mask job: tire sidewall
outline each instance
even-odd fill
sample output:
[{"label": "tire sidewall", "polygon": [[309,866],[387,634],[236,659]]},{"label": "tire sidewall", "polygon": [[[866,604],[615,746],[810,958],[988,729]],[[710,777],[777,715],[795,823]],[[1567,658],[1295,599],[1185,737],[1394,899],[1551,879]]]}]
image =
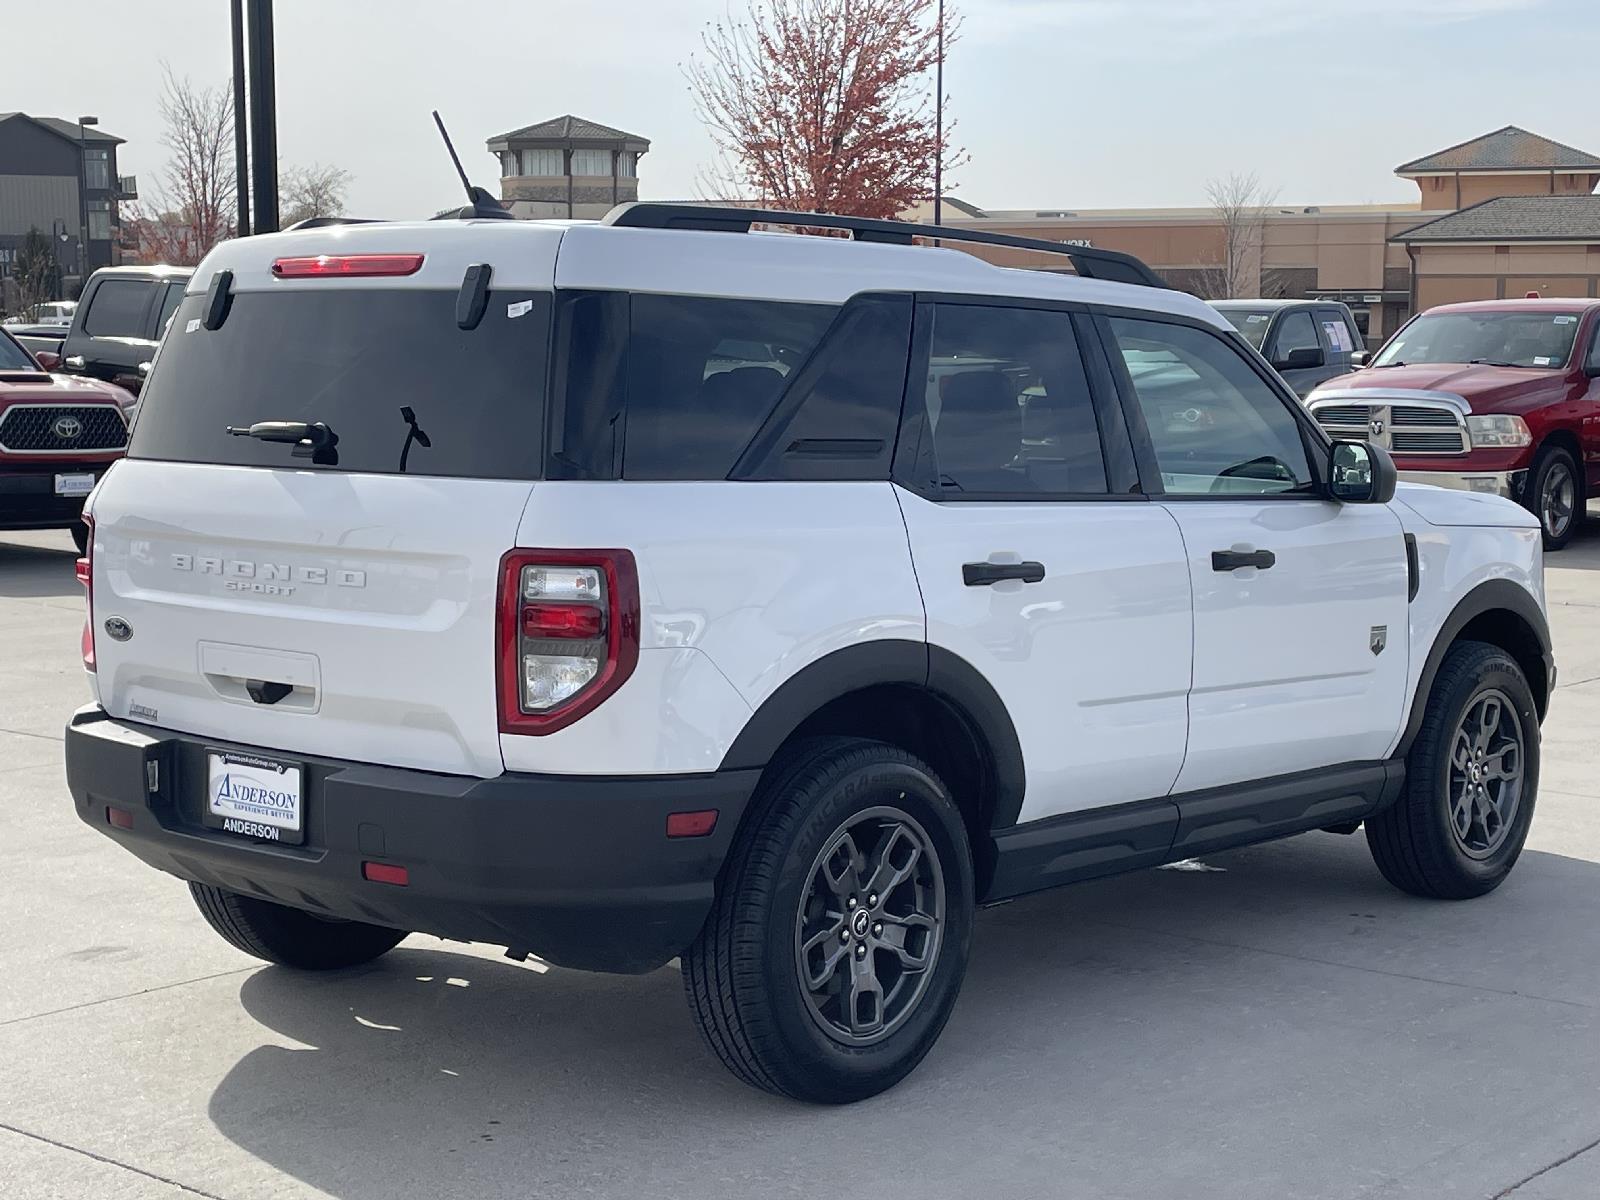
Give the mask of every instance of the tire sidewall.
[{"label": "tire sidewall", "polygon": [[[1468,677],[1460,681],[1445,697],[1438,744],[1429,748],[1426,764],[1430,811],[1443,848],[1453,869],[1464,879],[1487,890],[1507,876],[1523,849],[1532,821],[1538,787],[1540,763],[1540,727],[1531,690],[1521,672],[1510,659],[1500,654],[1485,659]],[[1450,754],[1457,727],[1470,708],[1487,690],[1498,690],[1512,700],[1521,728],[1524,763],[1523,789],[1511,832],[1493,854],[1481,859],[1470,856],[1458,843],[1452,831],[1450,808]]]},{"label": "tire sidewall", "polygon": [[[1530,509],[1539,520],[1544,545],[1548,549],[1561,549],[1572,539],[1584,518],[1585,492],[1583,480],[1572,454],[1562,446],[1548,446],[1540,453],[1530,480],[1528,496]],[[1546,528],[1542,502],[1545,480],[1556,463],[1564,465],[1573,482],[1574,492],[1574,512],[1564,533],[1556,537]]]},{"label": "tire sidewall", "polygon": [[[825,1098],[847,1098],[875,1093],[895,1084],[915,1067],[940,1034],[960,990],[970,949],[974,886],[970,852],[962,819],[938,778],[918,764],[890,759],[855,768],[827,786],[803,818],[785,852],[765,917],[765,985],[776,1030],[795,1056],[800,1073]],[[939,858],[945,890],[945,920],[933,978],[905,1023],[882,1041],[855,1048],[831,1039],[818,1025],[808,1009],[794,962],[795,923],[817,853],[840,827],[861,811],[884,805],[902,809],[924,828]]]}]

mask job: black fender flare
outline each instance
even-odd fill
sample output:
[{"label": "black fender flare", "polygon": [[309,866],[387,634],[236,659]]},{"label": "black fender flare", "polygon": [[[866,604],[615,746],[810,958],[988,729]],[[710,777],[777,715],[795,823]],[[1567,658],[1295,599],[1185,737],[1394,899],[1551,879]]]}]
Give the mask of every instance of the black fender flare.
[{"label": "black fender flare", "polygon": [[1394,757],[1405,758],[1420,730],[1433,684],[1444,656],[1465,627],[1473,620],[1487,613],[1498,611],[1509,612],[1526,626],[1534,638],[1543,661],[1544,679],[1531,679],[1541,721],[1547,708],[1554,681],[1554,662],[1548,624],[1534,597],[1525,587],[1506,579],[1495,579],[1477,585],[1460,600],[1445,619],[1429,650],[1411,702],[1408,721]]},{"label": "black fender flare", "polygon": [[784,742],[810,717],[832,701],[874,686],[897,683],[926,689],[955,710],[981,742],[992,768],[995,799],[991,828],[998,829],[1014,825],[1023,803],[1025,774],[1021,744],[1007,708],[988,680],[969,662],[945,648],[907,639],[877,639],[832,651],[803,668],[772,692],[746,723],[723,758],[720,770],[764,768]]}]

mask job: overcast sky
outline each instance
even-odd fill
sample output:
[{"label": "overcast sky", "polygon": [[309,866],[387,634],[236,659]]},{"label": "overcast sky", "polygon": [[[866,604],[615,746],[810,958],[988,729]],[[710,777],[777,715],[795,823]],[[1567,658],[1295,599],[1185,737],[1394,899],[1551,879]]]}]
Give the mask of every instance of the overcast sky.
[{"label": "overcast sky", "polygon": [[[1415,187],[1391,176],[1400,162],[1510,123],[1600,153],[1600,111],[1585,64],[1600,62],[1600,4],[1593,0],[951,0],[965,14],[965,32],[948,57],[946,88],[960,141],[972,158],[956,177],[954,193],[989,208],[1153,206],[1202,204],[1208,177],[1253,170],[1284,203],[1357,203],[1414,199]],[[646,137],[654,143],[640,170],[644,198],[689,197],[709,147],[680,72],[706,21],[727,12],[726,0],[516,0],[496,5],[410,0],[276,0],[280,156],[284,164],[335,163],[353,172],[350,212],[375,217],[421,216],[457,201],[457,184],[430,124],[429,108],[441,108],[474,181],[495,188],[497,170],[483,143],[492,135],[569,111]],[[227,0],[6,0],[6,21],[11,37],[0,77],[0,108],[69,118],[95,113],[106,130],[126,139],[119,166],[148,187],[164,159],[157,103],[163,58],[182,76],[226,86],[230,61]]]}]

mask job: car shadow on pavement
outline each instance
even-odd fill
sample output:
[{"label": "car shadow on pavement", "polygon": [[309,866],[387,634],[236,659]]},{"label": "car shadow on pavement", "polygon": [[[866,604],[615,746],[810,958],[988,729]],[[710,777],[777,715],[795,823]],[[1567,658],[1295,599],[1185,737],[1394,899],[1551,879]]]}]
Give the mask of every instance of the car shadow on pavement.
[{"label": "car shadow on pavement", "polygon": [[0,598],[48,598],[81,596],[82,589],[75,576],[74,565],[77,553],[63,534],[64,547],[47,546],[0,539]]},{"label": "car shadow on pavement", "polygon": [[[734,1081],[698,1042],[674,967],[640,977],[608,977],[407,945],[367,968],[323,977],[265,968],[242,982],[240,1002],[271,1033],[215,1087],[208,1115],[224,1136],[269,1165],[342,1200],[387,1200],[395,1194],[496,1196],[708,1194],[816,1196],[864,1125],[911,1154],[912,1174],[895,1155],[863,1155],[847,1169],[852,1194],[1057,1196],[1068,1164],[1083,1195],[1345,1196],[1384,1186],[1447,1156],[1456,1167],[1495,1152],[1480,1131],[1544,1127],[1547,1107],[1588,1122],[1600,1059],[1599,863],[1530,851],[1501,891],[1468,905],[1422,901],[1391,891],[1369,863],[1363,838],[1316,834],[1185,865],[1041,894],[980,913],[968,982],[944,1038],[906,1084],[851,1109],[810,1108],[755,1092]],[[1479,1035],[1498,1041],[1493,1056],[1470,1051]],[[1006,1187],[985,1184],[1003,1161]]]}]

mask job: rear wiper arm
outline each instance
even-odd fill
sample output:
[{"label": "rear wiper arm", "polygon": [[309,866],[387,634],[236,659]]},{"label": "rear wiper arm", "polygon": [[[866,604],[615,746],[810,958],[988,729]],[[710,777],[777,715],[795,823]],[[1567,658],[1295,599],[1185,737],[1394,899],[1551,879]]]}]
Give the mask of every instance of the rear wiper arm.
[{"label": "rear wiper arm", "polygon": [[232,436],[247,436],[259,440],[293,445],[292,457],[310,457],[317,465],[336,465],[338,461],[337,451],[338,437],[329,426],[321,422],[311,423],[292,421],[265,421],[255,423],[247,427],[227,426],[225,431]]}]

